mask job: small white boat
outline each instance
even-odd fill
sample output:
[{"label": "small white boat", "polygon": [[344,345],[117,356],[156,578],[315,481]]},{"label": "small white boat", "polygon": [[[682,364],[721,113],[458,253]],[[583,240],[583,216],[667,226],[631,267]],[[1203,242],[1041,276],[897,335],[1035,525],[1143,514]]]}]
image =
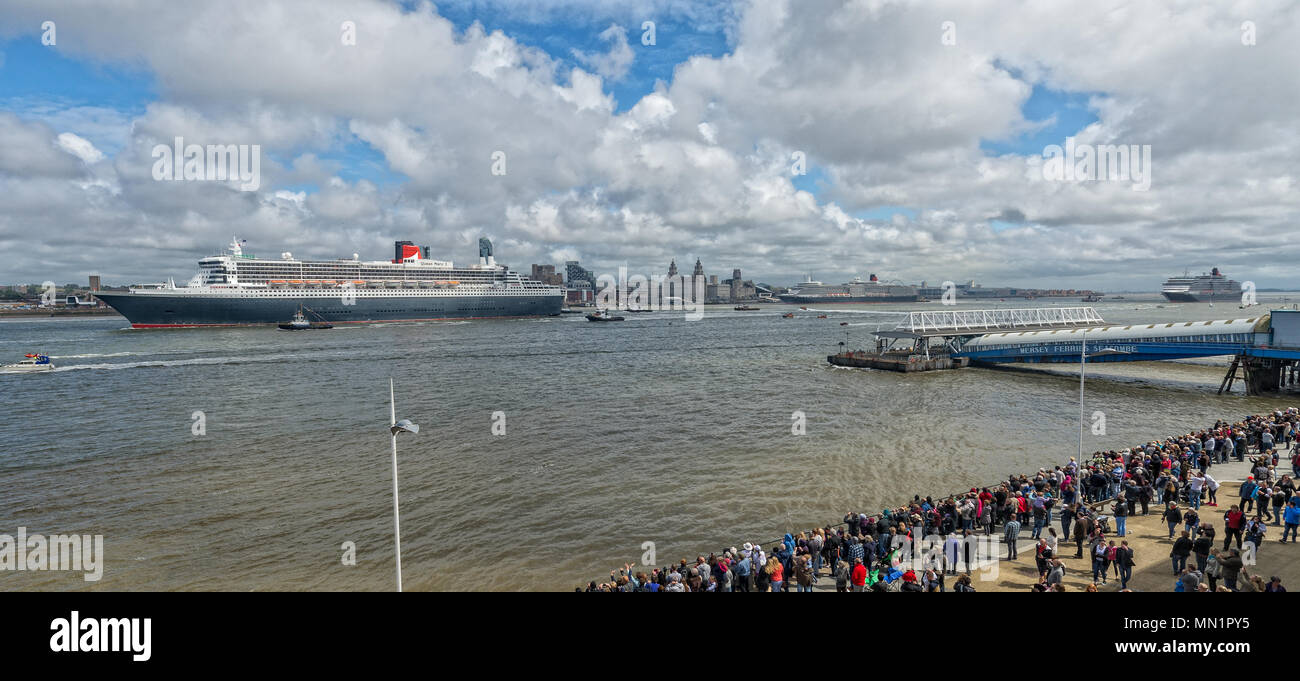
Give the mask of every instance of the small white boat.
[{"label": "small white boat", "polygon": [[0,371],[4,372],[21,373],[50,371],[55,368],[48,356],[41,354],[27,354],[23,360],[17,363],[0,365]]}]

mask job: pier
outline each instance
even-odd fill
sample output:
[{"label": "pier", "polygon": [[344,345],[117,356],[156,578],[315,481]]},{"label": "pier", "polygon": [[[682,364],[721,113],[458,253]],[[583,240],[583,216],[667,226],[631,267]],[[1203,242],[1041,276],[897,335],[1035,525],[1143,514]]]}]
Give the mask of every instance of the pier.
[{"label": "pier", "polygon": [[928,357],[908,352],[892,352],[877,354],[858,351],[848,351],[828,356],[827,361],[833,365],[860,368],[867,368],[909,373],[916,372],[962,368],[969,365],[969,360],[965,358],[955,358],[949,355],[940,355]]},{"label": "pier", "polygon": [[[831,364],[901,371],[922,371],[983,364],[1157,361],[1231,355],[1234,359],[1218,391],[1229,391],[1236,380],[1244,380],[1247,395],[1263,395],[1300,383],[1300,309],[1281,309],[1233,319],[1143,324],[1107,325],[1092,307],[1054,308],[912,312],[893,329],[874,332],[877,337],[876,353],[842,353],[828,357]],[[920,364],[919,368],[899,368],[904,364]]]}]

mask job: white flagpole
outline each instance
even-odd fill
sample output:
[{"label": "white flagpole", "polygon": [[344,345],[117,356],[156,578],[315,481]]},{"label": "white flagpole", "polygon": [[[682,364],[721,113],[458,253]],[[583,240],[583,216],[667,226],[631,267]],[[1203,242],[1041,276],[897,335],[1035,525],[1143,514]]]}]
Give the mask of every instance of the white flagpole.
[{"label": "white flagpole", "polygon": [[1080,407],[1078,452],[1076,461],[1077,471],[1083,466],[1083,458],[1082,454],[1083,448],[1085,415],[1084,406],[1084,386],[1086,366],[1086,330],[1081,336],[1080,373],[1080,386],[1079,397]]},{"label": "white flagpole", "polygon": [[[396,430],[390,430],[392,452],[393,486],[394,522],[395,534],[396,568],[397,591],[402,592],[401,554],[400,549],[400,518],[398,488],[397,457]],[[390,376],[390,427],[396,426],[394,390],[393,380]]]}]

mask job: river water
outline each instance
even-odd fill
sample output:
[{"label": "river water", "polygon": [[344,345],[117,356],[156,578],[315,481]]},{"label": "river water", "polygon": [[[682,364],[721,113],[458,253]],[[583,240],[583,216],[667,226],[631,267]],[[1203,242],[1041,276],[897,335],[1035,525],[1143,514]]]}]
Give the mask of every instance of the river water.
[{"label": "river water", "polygon": [[[625,323],[591,324],[578,315],[546,319],[389,324],[295,333],[266,328],[131,330],[122,318],[31,319],[0,322],[0,361],[16,361],[24,352],[48,352],[59,369],[46,375],[0,375],[6,417],[0,423],[0,534],[103,534],[106,557],[103,579],[90,584],[72,572],[0,572],[3,588],[59,590],[388,590],[394,587],[388,379],[395,378],[398,413],[423,427],[399,440],[404,582],[407,590],[567,590],[642,556],[644,542],[653,542],[658,564],[836,519],[849,510],[874,510],[921,493],[945,493],[1067,460],[1078,448],[1078,365],[1042,365],[1022,372],[979,368],[911,375],[829,367],[825,360],[839,342],[869,348],[869,330],[894,318],[869,312],[939,307],[911,305],[838,307],[826,320],[784,305],[747,313],[711,306],[701,321],[686,321],[680,311],[630,315]],[[1106,435],[1086,434],[1086,448],[1116,447],[1292,403],[1292,399],[1215,395],[1226,359],[1089,365],[1085,406],[1105,415]],[[1260,294],[1261,308],[1161,303],[1154,295],[1093,305],[1110,322],[1143,323],[1250,317],[1300,294]],[[1074,301],[995,302],[996,306],[1080,305]],[[356,565],[343,565],[345,541],[356,545]],[[806,418],[806,434],[791,434],[794,412]]]}]

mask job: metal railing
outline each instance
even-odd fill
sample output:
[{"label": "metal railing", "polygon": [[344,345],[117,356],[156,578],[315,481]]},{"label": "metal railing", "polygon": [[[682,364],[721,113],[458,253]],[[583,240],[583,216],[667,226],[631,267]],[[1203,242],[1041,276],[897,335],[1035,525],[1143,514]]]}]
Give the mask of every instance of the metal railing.
[{"label": "metal railing", "polygon": [[929,311],[911,312],[894,330],[914,333],[935,333],[942,332],[965,333],[985,333],[998,331],[1089,327],[1106,323],[1093,307],[1055,307],[1048,308]]}]

